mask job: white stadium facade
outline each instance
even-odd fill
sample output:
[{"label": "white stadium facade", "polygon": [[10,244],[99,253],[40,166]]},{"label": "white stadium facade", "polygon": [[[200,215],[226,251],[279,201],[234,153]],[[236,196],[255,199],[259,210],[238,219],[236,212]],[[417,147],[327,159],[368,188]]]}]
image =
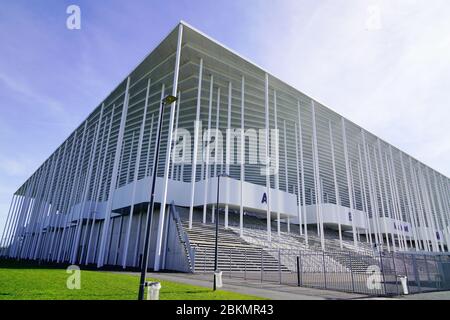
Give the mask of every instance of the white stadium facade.
[{"label": "white stadium facade", "polygon": [[[2,257],[95,266],[114,266],[128,268],[138,267],[141,263],[153,168],[157,162],[157,174],[154,213],[151,223],[149,268],[156,270],[211,271],[210,262],[219,178],[221,174],[219,196],[220,246],[235,249],[244,248],[316,250],[326,252],[349,250],[355,253],[376,249],[383,252],[419,252],[423,254],[446,254],[450,244],[450,180],[446,177],[278,79],[263,69],[185,23],[181,22],[106,98],[14,194],[0,245]],[[155,160],[156,138],[160,125],[162,131],[159,157]],[[178,100],[166,105],[162,100],[170,94]],[[229,257],[225,252],[219,264]],[[271,255],[276,264],[277,256]]]}]

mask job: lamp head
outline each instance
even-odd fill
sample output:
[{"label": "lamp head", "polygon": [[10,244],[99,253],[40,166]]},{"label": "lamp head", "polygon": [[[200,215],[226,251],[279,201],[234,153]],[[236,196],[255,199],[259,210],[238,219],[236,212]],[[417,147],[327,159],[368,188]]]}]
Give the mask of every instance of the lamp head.
[{"label": "lamp head", "polygon": [[177,101],[178,99],[178,98],[172,95],[169,95],[165,97],[162,101],[163,104],[165,105],[169,105]]}]

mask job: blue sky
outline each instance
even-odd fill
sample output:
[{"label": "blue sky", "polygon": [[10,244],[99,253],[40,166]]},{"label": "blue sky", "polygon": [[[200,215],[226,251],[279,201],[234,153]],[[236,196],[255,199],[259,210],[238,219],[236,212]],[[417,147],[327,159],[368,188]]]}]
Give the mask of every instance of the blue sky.
[{"label": "blue sky", "polygon": [[[450,18],[450,2],[446,0],[304,0],[176,1],[142,0],[124,1],[0,0],[0,205],[0,233],[3,229],[12,194],[93,109],[180,20],[184,20],[270,71],[275,75],[377,135],[450,177],[450,135],[447,129],[450,117]],[[67,30],[66,25],[66,8],[73,3],[81,8],[81,30]]]}]

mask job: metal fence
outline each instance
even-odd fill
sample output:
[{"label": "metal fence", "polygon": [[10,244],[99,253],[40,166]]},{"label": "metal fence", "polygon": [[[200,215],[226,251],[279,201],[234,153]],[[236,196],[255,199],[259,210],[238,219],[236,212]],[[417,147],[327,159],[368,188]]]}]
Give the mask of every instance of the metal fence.
[{"label": "metal fence", "polygon": [[[286,285],[306,287],[362,294],[372,296],[395,296],[403,293],[400,277],[406,277],[409,293],[415,293],[446,290],[450,290],[450,255],[440,255],[409,253],[378,253],[371,255],[364,255],[352,252],[309,252],[294,250],[274,250],[270,249],[258,250],[234,249],[220,248],[219,253],[219,268],[223,273],[225,277],[240,278]],[[212,272],[212,253],[208,250],[197,249],[195,253],[196,258],[195,272],[199,273]]]}]

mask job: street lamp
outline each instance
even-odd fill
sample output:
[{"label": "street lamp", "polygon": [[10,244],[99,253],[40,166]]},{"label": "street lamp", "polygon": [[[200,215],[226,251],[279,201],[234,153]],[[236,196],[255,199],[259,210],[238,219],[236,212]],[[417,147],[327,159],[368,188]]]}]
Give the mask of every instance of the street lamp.
[{"label": "street lamp", "polygon": [[151,195],[150,201],[148,209],[147,221],[145,238],[144,247],[143,259],[141,263],[141,275],[140,279],[138,300],[144,300],[145,281],[148,265],[149,246],[150,242],[151,228],[153,219],[154,199],[156,180],[159,153],[162,128],[162,123],[164,112],[164,107],[173,103],[177,101],[178,98],[172,95],[167,95],[161,102],[161,107],[159,121],[159,128],[156,139],[155,150],[155,159],[152,176]]},{"label": "street lamp", "polygon": [[229,175],[227,174],[221,174],[216,178],[218,178],[217,187],[217,199],[216,208],[216,212],[215,239],[215,252],[214,273],[214,279],[213,288],[214,292],[217,288],[216,287],[216,275],[218,272],[218,239],[219,219],[219,206],[220,186],[220,178],[223,177],[229,177]]}]

